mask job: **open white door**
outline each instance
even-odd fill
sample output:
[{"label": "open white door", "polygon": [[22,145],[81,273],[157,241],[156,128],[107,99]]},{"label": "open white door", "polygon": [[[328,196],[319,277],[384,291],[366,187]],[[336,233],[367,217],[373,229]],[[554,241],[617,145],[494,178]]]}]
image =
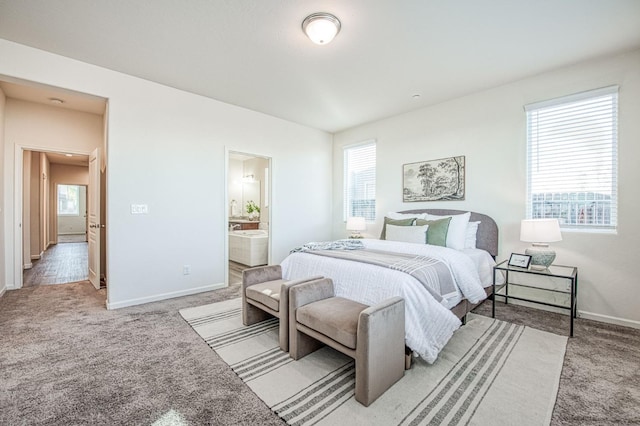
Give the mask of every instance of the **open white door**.
[{"label": "open white door", "polygon": [[98,147],[91,154],[89,158],[89,181],[87,199],[88,221],[89,225],[87,230],[88,246],[89,270],[89,280],[97,290],[100,288],[100,242],[101,233],[100,214],[100,152]]}]

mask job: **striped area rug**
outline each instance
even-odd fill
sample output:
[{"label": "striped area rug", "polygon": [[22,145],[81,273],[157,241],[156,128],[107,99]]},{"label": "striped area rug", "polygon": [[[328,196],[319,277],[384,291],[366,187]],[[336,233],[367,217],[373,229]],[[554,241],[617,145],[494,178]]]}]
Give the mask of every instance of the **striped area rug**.
[{"label": "striped area rug", "polygon": [[290,425],[368,425],[549,425],[555,401],[567,338],[477,315],[470,314],[466,325],[460,328],[441,352],[436,362],[430,365],[416,359],[412,368],[406,372],[404,377],[369,407],[364,407],[354,400],[354,364],[351,359],[327,347],[321,349],[298,361],[294,361],[278,348],[278,322],[274,318],[249,327],[242,326],[240,298],[199,307],[180,310],[181,315],[206,342],[273,411]]}]

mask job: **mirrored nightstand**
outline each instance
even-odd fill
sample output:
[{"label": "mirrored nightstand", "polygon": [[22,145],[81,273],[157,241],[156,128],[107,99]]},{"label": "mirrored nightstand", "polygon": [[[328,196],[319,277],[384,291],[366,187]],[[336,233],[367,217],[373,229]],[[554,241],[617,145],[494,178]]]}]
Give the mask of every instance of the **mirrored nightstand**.
[{"label": "mirrored nightstand", "polygon": [[[569,310],[570,314],[570,337],[574,336],[574,320],[577,316],[577,302],[578,268],[573,266],[553,265],[546,269],[537,269],[509,266],[507,259],[493,267],[493,301],[492,314],[495,319],[495,295],[505,297],[505,304],[511,299],[534,303]],[[532,277],[518,282],[513,282],[513,278],[520,274],[526,274]],[[499,272],[504,274],[505,284],[496,284],[496,276]],[[540,280],[545,277],[550,280]],[[566,279],[566,284],[562,283]]]}]

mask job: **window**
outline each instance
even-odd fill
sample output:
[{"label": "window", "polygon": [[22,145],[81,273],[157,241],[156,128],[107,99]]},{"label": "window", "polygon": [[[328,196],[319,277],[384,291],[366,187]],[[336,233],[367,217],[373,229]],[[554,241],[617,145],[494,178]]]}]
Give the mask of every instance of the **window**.
[{"label": "window", "polygon": [[375,199],[376,177],[376,146],[375,142],[370,142],[344,148],[344,221],[349,217],[363,217],[367,220],[371,221],[375,220]]},{"label": "window", "polygon": [[58,185],[58,215],[67,216],[79,216],[79,185]]},{"label": "window", "polygon": [[617,222],[617,124],[618,86],[587,92],[526,106],[527,120],[527,218],[557,218],[563,228],[585,229],[615,229]]}]

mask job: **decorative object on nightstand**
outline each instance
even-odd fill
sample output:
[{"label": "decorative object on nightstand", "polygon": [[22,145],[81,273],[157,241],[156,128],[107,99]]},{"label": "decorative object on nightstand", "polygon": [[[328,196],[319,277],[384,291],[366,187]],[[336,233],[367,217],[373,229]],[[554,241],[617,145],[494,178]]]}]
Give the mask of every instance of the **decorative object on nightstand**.
[{"label": "decorative object on nightstand", "polygon": [[535,269],[546,269],[552,264],[555,259],[556,255],[555,251],[550,248],[548,243],[561,241],[562,237],[558,220],[554,218],[552,219],[526,219],[521,221],[521,229],[520,240],[524,242],[531,242],[533,245],[525,250],[525,254],[531,256],[531,267]]},{"label": "decorative object on nightstand", "polygon": [[363,238],[359,231],[365,231],[366,227],[365,217],[349,217],[346,224],[346,228],[348,231],[352,231],[349,238],[358,239]]}]

